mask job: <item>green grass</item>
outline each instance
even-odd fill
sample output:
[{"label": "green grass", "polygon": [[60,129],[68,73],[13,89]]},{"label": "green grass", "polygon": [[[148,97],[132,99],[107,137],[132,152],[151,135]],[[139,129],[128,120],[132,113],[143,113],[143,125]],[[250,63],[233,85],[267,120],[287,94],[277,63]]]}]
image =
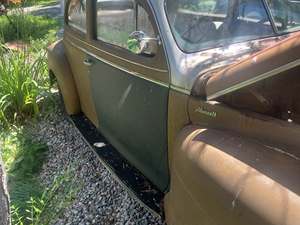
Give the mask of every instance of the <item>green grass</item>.
[{"label": "green grass", "polygon": [[11,2],[10,3],[7,7],[10,8],[25,7],[36,6],[47,6],[51,5],[56,4],[60,1],[57,0],[21,0],[20,2],[14,3],[13,1]]},{"label": "green grass", "polygon": [[[25,120],[39,115],[42,106],[41,102],[49,95],[50,85],[48,74],[47,60],[45,48],[56,39],[54,31],[58,30],[59,24],[57,20],[29,15],[24,15],[21,13],[7,17],[0,17],[0,41],[0,60],[0,127],[8,127],[12,124],[22,124]],[[18,51],[6,49],[4,42],[18,40],[22,41],[27,47]]]},{"label": "green grass", "polygon": [[57,0],[28,0],[24,2],[23,6],[25,7],[37,5],[47,6],[55,4],[59,3],[58,2]]},{"label": "green grass", "polygon": [[[50,18],[23,14],[21,9],[15,9],[13,14],[8,16],[0,16],[0,138],[1,154],[4,161],[8,177],[8,185],[11,201],[12,225],[46,225],[58,218],[73,200],[81,186],[75,177],[72,167],[67,168],[57,177],[53,178],[53,183],[48,187],[42,186],[39,176],[47,155],[47,146],[43,143],[35,141],[32,135],[23,127],[28,127],[32,123],[36,123],[39,116],[45,116],[53,109],[54,105],[51,96],[47,64],[46,47],[56,39],[55,32],[60,28],[60,22]],[[25,43],[24,48],[17,50],[8,50],[4,43],[11,41],[21,41],[21,43]],[[27,5],[34,4],[53,4],[54,1],[44,1],[35,0],[26,2]]]},{"label": "green grass", "polygon": [[[56,39],[55,32],[60,28],[60,22],[51,18],[23,14],[21,9],[15,9],[14,14],[7,16],[0,16],[0,138],[1,154],[4,161],[8,177],[8,187],[11,199],[12,225],[46,225],[57,218],[63,211],[73,200],[80,186],[74,176],[74,171],[68,167],[60,176],[54,178],[53,184],[49,187],[44,187],[39,180],[39,175],[46,158],[47,152],[47,145],[37,142],[24,127],[36,122],[35,118],[46,115],[54,106],[51,96],[47,64],[46,47]],[[23,49],[16,50],[11,50],[6,47],[4,43],[12,41],[19,41],[25,44]],[[51,4],[55,1],[27,1],[26,4]]]},{"label": "green grass", "polygon": [[34,141],[20,129],[14,129],[6,133],[2,133],[1,138],[0,144],[2,145],[2,154],[3,160],[5,164],[5,168],[7,172],[8,180],[8,187],[10,195],[11,205],[14,208],[18,209],[18,213],[24,217],[28,216],[26,214],[27,202],[32,198],[36,199],[42,196],[42,188],[39,182],[36,178],[40,171],[42,167],[46,155],[47,149],[46,145],[39,143]]},{"label": "green grass", "polygon": [[40,183],[39,174],[46,159],[48,149],[45,144],[34,141],[26,129],[20,129],[13,128],[8,132],[0,134],[0,144],[2,147],[2,157],[5,164],[5,168],[7,172],[8,180],[8,187],[11,199],[12,219],[12,225],[45,225],[49,224],[63,213],[65,208],[71,204],[81,186],[75,178],[74,180],[74,171],[73,167],[67,167],[62,174],[54,178],[52,185],[50,187],[46,188]]},{"label": "green grass", "polygon": [[46,38],[49,33],[56,31],[59,29],[60,24],[59,20],[41,16],[36,16],[20,13],[7,16],[0,16],[0,36],[3,43],[17,40],[21,40],[27,42],[31,42],[29,41],[39,39]]}]

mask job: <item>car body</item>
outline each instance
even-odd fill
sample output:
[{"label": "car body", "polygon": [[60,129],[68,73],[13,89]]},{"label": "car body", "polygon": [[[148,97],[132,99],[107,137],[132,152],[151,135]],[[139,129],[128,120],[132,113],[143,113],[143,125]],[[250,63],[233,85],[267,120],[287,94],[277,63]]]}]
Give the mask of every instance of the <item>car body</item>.
[{"label": "car body", "polygon": [[[300,99],[297,93],[300,86],[299,68],[300,62],[299,3],[295,1],[291,2],[251,0],[240,1],[232,0],[217,0],[213,1],[195,0],[69,0],[66,4],[64,38],[50,46],[48,50],[50,75],[57,78],[64,102],[66,111],[69,115],[84,114],[117,151],[158,188],[164,195],[164,213],[168,224],[177,225],[222,224],[297,225],[300,220],[300,154],[298,150],[300,143]],[[286,8],[274,6],[288,4]]]}]

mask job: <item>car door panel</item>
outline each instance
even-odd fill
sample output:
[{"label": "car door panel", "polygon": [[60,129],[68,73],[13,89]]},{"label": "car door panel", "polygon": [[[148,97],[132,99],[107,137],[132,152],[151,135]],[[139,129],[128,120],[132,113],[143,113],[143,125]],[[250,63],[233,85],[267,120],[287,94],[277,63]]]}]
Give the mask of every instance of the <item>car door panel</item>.
[{"label": "car door panel", "polygon": [[139,169],[155,184],[161,189],[166,190],[168,183],[167,150],[167,119],[168,86],[155,83],[144,79],[112,65],[95,58],[91,58],[95,64],[91,69],[91,78],[92,90],[98,116],[101,119],[100,130],[119,151],[126,158],[135,166]]},{"label": "car door panel", "polygon": [[66,54],[70,63],[71,68],[74,78],[79,97],[81,109],[82,111],[97,128],[98,126],[98,119],[95,108],[94,103],[92,99],[92,95],[88,69],[84,64],[84,60],[86,59],[86,53],[80,49],[78,48],[77,48],[68,41],[64,41],[64,43]]},{"label": "car door panel", "polygon": [[[94,22],[97,29],[95,33],[97,37],[87,49],[89,55],[87,59],[92,61],[93,65],[89,67],[89,75],[91,83],[93,99],[95,104],[97,117],[102,119],[99,125],[99,130],[120,153],[158,187],[162,191],[167,190],[169,182],[167,151],[167,130],[169,83],[169,74],[163,47],[157,39],[157,50],[154,55],[145,55],[130,51],[128,42],[130,39],[130,33],[142,28],[145,23],[146,30],[153,29],[151,33],[153,39],[157,38],[158,30],[154,18],[149,16],[151,12],[150,7],[147,2],[136,0],[130,0],[127,4],[120,8],[118,4],[113,4],[104,0],[97,0],[95,5],[96,9],[96,19]],[[143,15],[143,23],[138,23],[138,15]],[[115,15],[123,15],[119,17]],[[124,1],[119,1],[120,4]],[[122,38],[118,37],[120,34]]]}]

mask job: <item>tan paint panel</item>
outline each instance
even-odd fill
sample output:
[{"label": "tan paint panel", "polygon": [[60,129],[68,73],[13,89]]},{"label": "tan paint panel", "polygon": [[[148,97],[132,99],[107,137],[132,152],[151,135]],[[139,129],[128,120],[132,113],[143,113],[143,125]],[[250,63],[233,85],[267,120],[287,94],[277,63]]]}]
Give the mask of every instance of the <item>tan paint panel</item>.
[{"label": "tan paint panel", "polygon": [[300,126],[296,124],[266,116],[254,113],[238,111],[218,102],[208,102],[195,98],[191,98],[189,102],[189,115],[193,124],[208,128],[213,128],[232,131],[240,135],[249,137],[264,142],[269,145],[281,148],[289,147],[288,150],[290,154],[294,154],[300,157],[300,153],[298,149],[300,145]]},{"label": "tan paint panel", "polygon": [[184,129],[177,141],[171,173],[171,189],[166,199],[166,215],[168,223],[174,225],[205,225],[209,224],[228,225],[298,225],[300,220],[300,181],[299,177],[300,171],[299,159],[281,153],[256,142],[238,137],[232,134],[210,129],[203,129],[198,126],[189,126]]},{"label": "tan paint panel", "polygon": [[59,85],[62,96],[64,101],[65,109],[68,115],[73,115],[77,114],[81,112],[79,98],[74,79],[70,67],[68,60],[65,55],[65,50],[61,40],[54,43],[48,47],[48,63],[49,71],[53,73],[57,80]]},{"label": "tan paint panel", "polygon": [[90,119],[93,124],[97,127],[99,126],[99,122],[97,116],[94,103],[92,97],[91,87],[90,83],[89,74],[88,68],[83,64],[83,62],[86,58],[86,54],[76,48],[75,48],[66,41],[64,41],[67,56],[70,62],[71,68],[73,72],[74,78],[79,95],[82,112]]},{"label": "tan paint panel", "polygon": [[189,96],[173,90],[170,90],[169,95],[168,116],[168,148],[169,150],[168,155],[170,165],[173,153],[173,145],[176,138],[178,134],[183,127],[189,123],[188,110],[187,112],[188,106],[188,100]]}]

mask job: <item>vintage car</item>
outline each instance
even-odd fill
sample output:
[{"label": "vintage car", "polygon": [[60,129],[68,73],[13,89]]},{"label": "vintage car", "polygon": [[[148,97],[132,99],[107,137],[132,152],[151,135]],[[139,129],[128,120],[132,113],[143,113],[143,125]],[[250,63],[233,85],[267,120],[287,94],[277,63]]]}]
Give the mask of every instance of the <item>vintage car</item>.
[{"label": "vintage car", "polygon": [[296,0],[68,0],[66,4],[63,39],[51,45],[48,50],[50,76],[56,79],[63,98],[65,109],[82,132],[85,138],[108,168],[112,170],[129,189],[149,207],[163,215],[169,225],[300,225],[300,217],[300,31],[300,2]]}]

